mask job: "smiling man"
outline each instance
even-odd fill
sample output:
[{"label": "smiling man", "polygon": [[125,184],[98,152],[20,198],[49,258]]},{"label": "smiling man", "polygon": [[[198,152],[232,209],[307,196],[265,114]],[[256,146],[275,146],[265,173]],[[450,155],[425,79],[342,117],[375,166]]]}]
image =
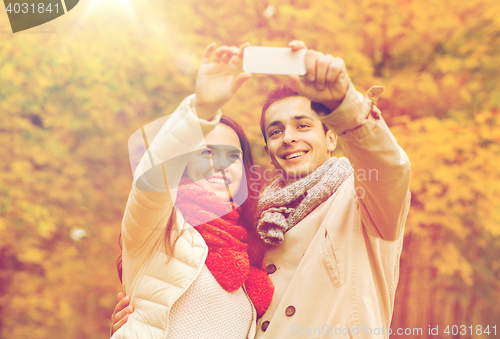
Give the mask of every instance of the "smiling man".
[{"label": "smiling man", "polygon": [[281,87],[270,94],[264,106],[261,121],[261,130],[266,142],[265,150],[276,169],[286,174],[285,178],[295,180],[305,176],[329,159],[336,146],[336,137],[334,133],[326,128],[311,109],[311,102],[307,98],[300,96],[286,87]]},{"label": "smiling man", "polygon": [[[290,76],[288,87],[279,88],[271,93],[264,105],[260,123],[268,156],[283,178],[274,181],[262,194],[259,201],[257,231],[268,245],[264,260],[275,291],[270,307],[258,321],[257,338],[292,338],[298,336],[318,338],[389,338],[395,292],[399,277],[399,259],[402,247],[404,226],[410,203],[409,183],[410,163],[404,151],[399,147],[374,103],[381,91],[380,87],[371,88],[366,97],[356,92],[348,77],[342,60],[309,49],[306,54],[307,77]],[[336,146],[338,135],[348,158],[330,158]],[[289,45],[294,49],[305,48],[302,42],[293,42]]]},{"label": "smiling man", "polygon": [[[265,189],[259,199],[256,225],[257,231],[267,246],[263,262],[275,289],[271,304],[262,317],[258,319],[256,337],[264,339],[291,338],[302,336],[313,338],[389,338],[395,292],[399,277],[399,260],[402,248],[404,226],[410,204],[409,182],[410,164],[407,156],[397,143],[374,103],[381,92],[380,86],[371,88],[365,97],[355,90],[347,74],[343,60],[312,50],[307,50],[305,60],[307,72],[303,79],[291,74],[287,87],[279,88],[269,95],[263,107],[260,123],[267,154],[281,176]],[[113,319],[115,330],[126,319],[124,307],[128,303],[126,298],[117,305]],[[336,146],[338,135],[348,159],[330,157]],[[294,41],[289,44],[295,50],[306,48],[302,42]]]}]

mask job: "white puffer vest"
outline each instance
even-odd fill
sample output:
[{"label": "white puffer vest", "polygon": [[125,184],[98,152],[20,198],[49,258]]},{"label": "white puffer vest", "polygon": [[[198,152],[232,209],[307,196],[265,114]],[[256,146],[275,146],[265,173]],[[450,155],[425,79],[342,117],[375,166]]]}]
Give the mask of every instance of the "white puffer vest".
[{"label": "white puffer vest", "polygon": [[[169,314],[172,306],[179,297],[188,289],[198,276],[205,262],[208,252],[207,246],[201,235],[192,227],[185,222],[182,216],[178,211],[173,234],[181,233],[175,244],[173,256],[168,258],[165,249],[165,240],[166,227],[175,203],[176,185],[180,180],[186,164],[181,156],[193,151],[204,141],[203,136],[212,130],[220,120],[220,112],[212,121],[199,120],[191,106],[194,95],[185,99],[172,115],[148,124],[129,139],[129,149],[133,155],[133,148],[137,148],[137,141],[142,141],[142,147],[149,148],[140,161],[134,173],[134,184],[129,196],[122,224],[123,285],[125,293],[131,297],[131,303],[135,310],[129,317],[127,323],[114,333],[112,338],[121,339],[163,339],[167,336],[169,325]],[[254,338],[256,330],[255,320],[249,332],[248,338]],[[174,158],[178,160],[169,163],[164,161]],[[254,320],[257,312],[253,307]],[[159,125],[163,125],[156,135]],[[170,185],[166,188],[165,179]]]}]

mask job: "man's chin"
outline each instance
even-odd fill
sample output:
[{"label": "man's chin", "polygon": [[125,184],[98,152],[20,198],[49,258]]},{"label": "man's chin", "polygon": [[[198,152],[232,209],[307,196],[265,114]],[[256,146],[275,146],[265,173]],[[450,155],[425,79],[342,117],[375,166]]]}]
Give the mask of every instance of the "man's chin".
[{"label": "man's chin", "polygon": [[284,170],[285,179],[288,180],[294,181],[299,180],[307,176],[310,172],[308,166],[302,166],[304,167],[290,168]]}]

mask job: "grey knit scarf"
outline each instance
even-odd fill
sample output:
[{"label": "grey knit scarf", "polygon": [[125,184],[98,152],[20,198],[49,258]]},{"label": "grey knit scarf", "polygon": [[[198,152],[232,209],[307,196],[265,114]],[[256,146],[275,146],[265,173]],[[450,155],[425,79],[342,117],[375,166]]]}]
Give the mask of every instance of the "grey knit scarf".
[{"label": "grey knit scarf", "polygon": [[257,211],[257,231],[263,240],[267,243],[276,246],[282,241],[286,232],[292,228],[318,206],[329,198],[353,172],[353,168],[347,158],[330,158],[314,171],[302,179],[289,183],[286,187],[283,178],[278,178],[269,186],[264,191],[259,200]]}]

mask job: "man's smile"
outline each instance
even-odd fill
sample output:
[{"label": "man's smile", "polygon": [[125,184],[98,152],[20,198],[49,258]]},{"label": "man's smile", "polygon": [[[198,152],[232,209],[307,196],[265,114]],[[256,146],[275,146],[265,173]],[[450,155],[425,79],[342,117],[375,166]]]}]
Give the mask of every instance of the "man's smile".
[{"label": "man's smile", "polygon": [[284,160],[290,160],[300,158],[306,154],[308,153],[308,151],[302,150],[294,150],[296,151],[291,151],[287,152],[280,157]]}]

